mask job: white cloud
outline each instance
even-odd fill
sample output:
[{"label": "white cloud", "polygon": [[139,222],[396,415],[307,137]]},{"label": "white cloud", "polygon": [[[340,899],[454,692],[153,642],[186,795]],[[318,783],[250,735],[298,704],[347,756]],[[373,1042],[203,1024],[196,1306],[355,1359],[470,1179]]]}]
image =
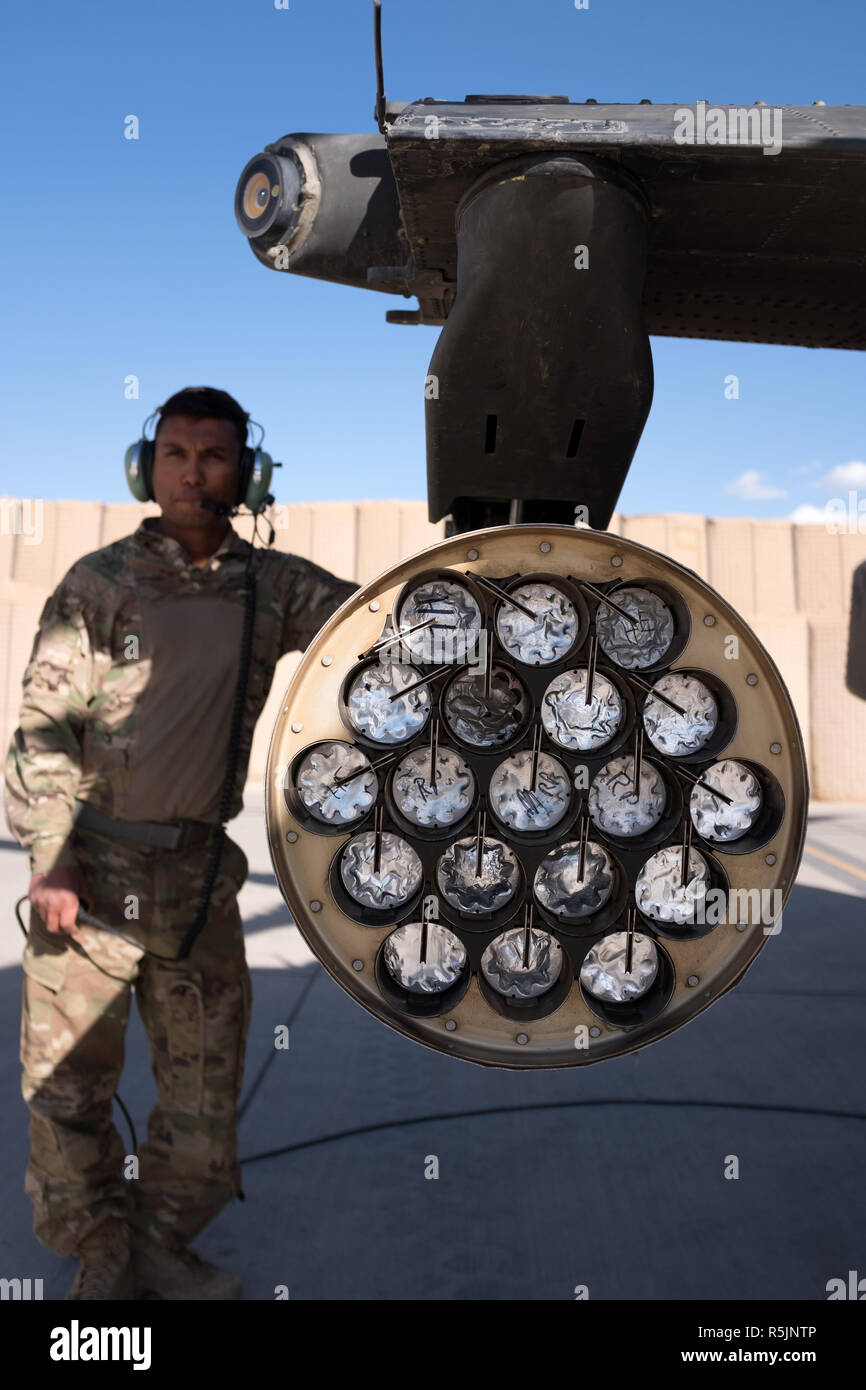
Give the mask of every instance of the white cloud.
[{"label": "white cloud", "polygon": [[786,520],[799,524],[827,524],[827,515],[825,508],[815,506],[811,504],[801,504],[788,514]]},{"label": "white cloud", "polygon": [[813,487],[829,490],[837,489],[862,488],[866,489],[866,462],[860,461],[852,461],[847,463],[836,466],[820,479],[810,485]]},{"label": "white cloud", "polygon": [[788,496],[787,489],[776,487],[766,481],[765,476],[756,470],[746,470],[725,487],[726,494],[736,496],[744,500],[764,500]]}]

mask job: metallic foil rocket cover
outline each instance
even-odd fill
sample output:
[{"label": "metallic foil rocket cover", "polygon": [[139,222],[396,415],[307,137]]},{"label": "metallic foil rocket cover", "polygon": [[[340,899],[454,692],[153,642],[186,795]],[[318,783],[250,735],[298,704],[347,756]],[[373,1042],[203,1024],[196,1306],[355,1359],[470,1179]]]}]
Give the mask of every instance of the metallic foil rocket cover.
[{"label": "metallic foil rocket cover", "polygon": [[649,762],[641,759],[639,796],[634,793],[634,756],[624,756],[612,760],[598,772],[590,787],[588,799],[589,814],[596,825],[604,832],[622,837],[638,836],[653,828],[661,818],[666,805],[666,790],[662,777]]},{"label": "metallic foil rocket cover", "polygon": [[723,842],[736,840],[748,832],[760,814],[763,798],[759,781],[747,767],[732,759],[725,759],[711,766],[701,774],[702,779],[731,799],[731,804],[721,801],[706,787],[695,785],[690,800],[690,812],[693,823],[699,834],[705,839]]},{"label": "metallic foil rocket cover", "polygon": [[694,676],[678,672],[670,672],[655,682],[653,687],[685,710],[685,715],[681,715],[660,700],[648,694],[643,711],[643,722],[650,742],[663,753],[673,756],[682,756],[694,753],[703,748],[715,732],[718,722],[718,709],[715,698],[705,684]]},{"label": "metallic foil rocket cover", "polygon": [[574,606],[564,593],[547,583],[526,583],[511,591],[516,599],[536,613],[537,617],[533,620],[525,613],[504,601],[498,611],[496,623],[499,640],[512,657],[527,664],[538,665],[552,664],[563,659],[577,637],[579,622]]},{"label": "metallic foil rocket cover", "polygon": [[460,977],[466,962],[466,951],[458,937],[442,925],[428,922],[424,963],[420,960],[423,924],[418,922],[401,925],[387,937],[383,949],[384,963],[394,980],[405,989],[420,994],[441,993],[455,983]]},{"label": "metallic foil rocket cover", "polygon": [[382,834],[379,872],[375,870],[375,836],[373,832],[363,832],[350,840],[344,847],[340,861],[341,879],[349,895],[361,905],[378,910],[388,910],[399,907],[411,898],[421,883],[423,871],[421,862],[415,850],[401,837],[388,832]]},{"label": "metallic foil rocket cover", "polygon": [[484,977],[493,989],[503,996],[524,999],[537,997],[547,992],[559,980],[563,963],[563,951],[556,939],[547,932],[533,927],[529,932],[529,944],[526,967],[524,963],[525,928],[519,927],[509,929],[494,939],[482,954],[481,967]]},{"label": "metallic foil rocket cover", "polygon": [[539,752],[534,788],[531,787],[533,760],[532,750],[524,749],[505,759],[495,770],[489,786],[489,802],[499,819],[516,831],[543,831],[551,828],[564,818],[570,806],[572,785],[570,776],[561,762],[547,753]]},{"label": "metallic foil rocket cover", "polygon": [[654,592],[638,587],[616,589],[610,596],[612,601],[639,620],[634,624],[607,604],[599,602],[596,619],[596,626],[600,644],[609,657],[620,666],[629,669],[639,669],[654,665],[662,659],[670,646],[674,635],[674,622],[670,609]]},{"label": "metallic foil rocket cover", "polygon": [[404,817],[413,823],[426,828],[447,827],[459,821],[470,809],[475,795],[475,777],[468,765],[455,751],[440,746],[437,750],[435,763],[436,781],[431,783],[431,757],[429,749],[416,748],[402,758],[395,769],[392,782],[392,793],[396,806]]},{"label": "metallic foil rocket cover", "polygon": [[544,727],[550,739],[565,749],[587,752],[602,746],[613,738],[622,723],[623,707],[621,696],[615,686],[602,674],[596,671],[594,675],[591,698],[587,704],[585,699],[588,673],[585,667],[559,674],[550,684],[542,700],[541,715]]},{"label": "metallic foil rocket cover", "polygon": [[[302,802],[311,815],[324,823],[349,824],[365,815],[375,801],[378,791],[377,779],[362,751],[353,745],[336,740],[323,743],[303,757],[297,768],[295,787]],[[334,778],[345,776],[356,769],[358,775],[339,785],[334,785]]]},{"label": "metallic foil rocket cover", "polygon": [[640,998],[650,989],[658,973],[658,951],[652,939],[639,932],[633,934],[632,970],[626,974],[627,934],[624,930],[605,935],[586,955],[580,972],[581,983],[588,992],[597,998],[608,1002],[619,1003]]},{"label": "metallic foil rocket cover", "polygon": [[506,668],[493,664],[489,694],[485,694],[485,670],[477,668],[458,674],[449,686],[443,700],[443,714],[454,735],[465,743],[478,748],[494,748],[511,741],[517,734],[527,718],[529,706],[527,693],[518,678]]},{"label": "metallic foil rocket cover", "polygon": [[404,696],[399,693],[422,678],[420,671],[411,666],[384,659],[363,669],[351,684],[346,701],[349,720],[357,731],[375,741],[385,744],[399,743],[415,735],[424,727],[430,712],[430,695],[426,686],[419,687]]},{"label": "metallic foil rocket cover", "polygon": [[434,579],[422,583],[407,596],[400,609],[400,627],[404,630],[435,617],[435,625],[402,638],[402,646],[417,660],[425,664],[440,664],[470,660],[478,648],[478,638],[481,628],[481,613],[475,598],[464,585],[443,579]]},{"label": "metallic foil rocket cover", "polygon": [[519,870],[516,856],[506,844],[491,838],[484,838],[479,866],[476,836],[460,839],[447,849],[438,864],[437,877],[440,890],[449,904],[463,913],[477,914],[495,912],[509,902],[516,892],[519,881]]},{"label": "metallic foil rocket cover", "polygon": [[579,843],[575,841],[565,843],[555,849],[543,859],[537,868],[534,883],[535,897],[541,905],[551,912],[565,918],[579,919],[598,911],[610,898],[613,888],[613,864],[604,847],[589,839],[586,844],[583,876],[579,877]]},{"label": "metallic foil rocket cover", "polygon": [[635,900],[640,910],[653,920],[676,926],[682,926],[693,922],[711,884],[709,868],[703,855],[695,849],[690,849],[685,883],[681,882],[683,854],[682,846],[668,846],[653,854],[646,862],[637,877],[635,889]]}]

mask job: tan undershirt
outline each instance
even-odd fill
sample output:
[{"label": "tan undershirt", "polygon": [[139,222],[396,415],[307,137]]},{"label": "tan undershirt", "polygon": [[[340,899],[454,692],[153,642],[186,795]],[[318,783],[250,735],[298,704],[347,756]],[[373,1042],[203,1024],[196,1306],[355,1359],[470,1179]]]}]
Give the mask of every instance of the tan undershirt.
[{"label": "tan undershirt", "polygon": [[216,821],[226,768],[230,722],[236,686],[243,620],[243,604],[228,598],[198,595],[155,604],[141,603],[142,622],[152,660],[149,680],[136,712],[139,726],[124,787],[124,819],[171,820],[178,818]]}]

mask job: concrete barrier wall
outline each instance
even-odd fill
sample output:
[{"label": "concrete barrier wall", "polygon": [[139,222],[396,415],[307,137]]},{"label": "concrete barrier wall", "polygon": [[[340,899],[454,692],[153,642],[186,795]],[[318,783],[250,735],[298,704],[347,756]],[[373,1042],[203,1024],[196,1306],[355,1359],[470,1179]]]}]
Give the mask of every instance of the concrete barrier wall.
[{"label": "concrete barrier wall", "polygon": [[[866,535],[831,535],[821,526],[669,514],[614,517],[610,530],[667,554],[701,576],[739,611],[771,653],[789,689],[804,733],[814,798],[828,800],[866,800],[866,704],[847,693],[844,682],[852,570],[866,557]],[[4,752],[17,721],[22,677],[44,601],[76,558],[133,531],[143,516],[159,512],[154,504],[96,504],[72,501],[42,503],[40,544],[28,543],[35,530],[25,502],[0,497],[0,651],[4,654],[0,690],[0,733]],[[424,502],[379,501],[320,503],[278,507],[275,548],[308,557],[343,577],[363,581],[443,536],[445,526],[429,524]],[[268,702],[257,726],[249,777],[257,782],[263,775],[268,742],[281,698],[299,656],[290,653],[279,662]],[[235,521],[238,531],[249,538],[249,522]]]}]

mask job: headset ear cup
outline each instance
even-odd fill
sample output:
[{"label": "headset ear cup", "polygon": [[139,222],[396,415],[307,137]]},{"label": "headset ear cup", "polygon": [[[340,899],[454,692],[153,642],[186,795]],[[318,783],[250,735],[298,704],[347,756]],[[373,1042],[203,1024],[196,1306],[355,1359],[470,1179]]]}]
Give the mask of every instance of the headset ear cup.
[{"label": "headset ear cup", "polygon": [[250,455],[250,464],[245,483],[244,503],[251,510],[255,510],[269,493],[273,470],[273,459],[267,452],[259,449],[245,451]]},{"label": "headset ear cup", "polygon": [[124,467],[127,484],[134,498],[141,503],[152,499],[152,470],[153,448],[152,442],[142,437],[125,451]]}]

